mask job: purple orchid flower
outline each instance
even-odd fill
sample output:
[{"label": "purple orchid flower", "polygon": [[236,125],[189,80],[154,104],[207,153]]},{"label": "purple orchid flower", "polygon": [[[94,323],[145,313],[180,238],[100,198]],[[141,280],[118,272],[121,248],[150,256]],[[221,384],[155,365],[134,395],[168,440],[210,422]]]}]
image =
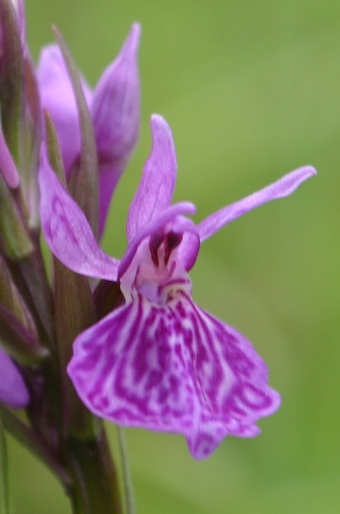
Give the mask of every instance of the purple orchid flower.
[{"label": "purple orchid flower", "polygon": [[[137,61],[137,56],[140,32],[140,25],[135,22],[118,56],[114,61],[104,72],[93,92],[82,78],[84,94],[90,111],[93,124],[97,148],[99,168],[99,230],[100,236],[103,231],[112,195],[134,149],[138,138],[140,110],[140,91]],[[72,87],[64,61],[59,47],[53,44],[44,48],[41,54],[37,70],[37,76],[41,98],[42,107],[49,111],[54,121],[60,142],[66,174],[68,175],[79,158],[81,145],[78,112]]]},{"label": "purple orchid flower", "polygon": [[246,438],[257,435],[260,431],[256,424],[259,418],[270,415],[280,406],[280,395],[267,385],[268,368],[247,339],[233,328],[201,309],[193,302],[188,272],[194,264],[202,241],[211,236],[224,225],[263,203],[289,195],[305,180],[316,173],[312,167],[300,168],[285,176],[270,186],[214,213],[196,226],[186,215],[195,213],[195,206],[187,202],[170,205],[174,188],[177,168],[174,144],[169,126],[161,116],[153,115],[151,119],[152,147],[139,187],[130,207],[127,223],[128,248],[121,262],[106,255],[98,246],[84,215],[59,182],[43,152],[39,180],[41,196],[40,211],[44,235],[51,250],[66,266],[80,274],[119,282],[126,303],[78,336],[74,343],[74,354],[68,366],[68,373],[81,399],[94,414],[119,424],[185,434],[190,451],[195,458],[206,458],[228,433]]},{"label": "purple orchid flower", "polygon": [[1,377],[0,386],[0,401],[1,401],[11,407],[17,409],[25,407],[29,401],[29,395],[23,379],[17,368],[9,356],[4,351],[0,346],[0,373]]}]

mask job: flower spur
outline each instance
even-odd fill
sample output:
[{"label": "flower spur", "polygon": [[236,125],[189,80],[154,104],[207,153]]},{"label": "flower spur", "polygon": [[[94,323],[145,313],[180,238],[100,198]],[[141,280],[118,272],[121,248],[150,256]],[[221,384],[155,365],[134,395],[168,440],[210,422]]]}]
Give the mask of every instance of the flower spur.
[{"label": "flower spur", "polygon": [[246,437],[256,436],[260,431],[256,424],[259,418],[272,414],[280,405],[280,395],[267,385],[268,370],[264,362],[257,354],[249,341],[237,331],[198,307],[192,300],[189,271],[195,263],[201,243],[226,224],[265,202],[289,195],[305,180],[317,172],[309,166],[295,170],[271,185],[214,213],[196,226],[186,215],[195,213],[195,206],[187,202],[170,205],[175,184],[177,166],[174,146],[170,128],[161,116],[153,115],[151,119],[152,149],[144,168],[142,179],[130,207],[127,223],[128,248],[121,262],[108,256],[100,249],[82,212],[60,183],[50,167],[44,151],[39,176],[41,199],[40,210],[43,232],[51,251],[70,269],[83,275],[119,282],[125,303],[78,336],[74,343],[74,353],[68,367],[68,373],[81,399],[92,413],[118,424],[179,433],[186,437],[191,454],[196,458],[206,458],[228,434]]}]

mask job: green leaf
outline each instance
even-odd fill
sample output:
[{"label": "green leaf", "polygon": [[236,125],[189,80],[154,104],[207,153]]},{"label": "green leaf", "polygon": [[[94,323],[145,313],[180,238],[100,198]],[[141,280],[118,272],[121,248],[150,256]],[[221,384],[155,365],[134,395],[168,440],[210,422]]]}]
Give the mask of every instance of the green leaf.
[{"label": "green leaf", "polygon": [[47,109],[44,109],[44,118],[46,130],[47,145],[49,160],[53,169],[57,175],[59,180],[67,191],[67,186],[60,145],[58,137],[53,120],[49,113]]},{"label": "green leaf", "polygon": [[133,487],[129,463],[127,448],[123,427],[117,426],[118,441],[122,466],[123,475],[123,479],[125,499],[126,513],[129,514],[136,514],[136,510],[133,489]]},{"label": "green leaf", "polygon": [[19,261],[13,268],[12,276],[15,280],[16,285],[20,291],[32,314],[34,314],[34,319],[39,332],[40,337],[44,344],[53,345],[54,337],[53,301],[51,289],[49,285],[39,241],[40,233],[36,230],[32,230],[30,234],[34,244],[34,252],[26,258]]},{"label": "green leaf", "polygon": [[37,329],[32,315],[18,288],[14,282],[9,269],[4,258],[0,254],[0,304],[7,308],[28,331],[35,336],[37,336]]},{"label": "green leaf", "polygon": [[99,423],[100,430],[95,438],[84,441],[79,441],[79,439],[68,439],[66,449],[66,455],[68,459],[69,468],[74,480],[72,494],[74,513],[81,514],[123,514],[123,509],[121,504],[118,478],[115,466],[110,454],[110,449],[103,425]]},{"label": "green leaf", "polygon": [[9,498],[8,475],[8,462],[6,441],[5,437],[4,428],[0,418],[0,514],[9,514]]},{"label": "green leaf", "polygon": [[98,237],[98,169],[97,152],[92,122],[83,91],[78,71],[75,65],[69,50],[58,29],[54,27],[53,30],[57,41],[61,49],[73,88],[78,109],[80,126],[81,140],[81,145],[80,168],[75,187],[72,192],[75,199],[85,214],[95,236]]},{"label": "green leaf", "polygon": [[[64,411],[64,433],[70,435],[86,438],[93,435],[94,425],[94,418],[80,400],[66,372],[66,367],[72,356],[72,343],[78,335],[96,321],[93,301],[89,284],[87,278],[75,273],[64,266],[58,259],[54,256],[54,291],[56,335],[63,393]],[[49,160],[61,183],[67,188],[60,148],[56,131],[50,115],[45,111],[45,121]]]},{"label": "green leaf", "polygon": [[26,107],[24,114],[24,118],[22,138],[22,165],[20,168],[20,181],[24,198],[29,198],[28,223],[30,228],[36,228],[40,226],[39,211],[39,195],[38,188],[37,173],[39,166],[41,141],[43,137],[43,121],[40,100],[40,95],[34,66],[29,55],[24,58],[24,64]]},{"label": "green leaf", "polygon": [[66,471],[59,462],[56,455],[48,447],[44,445],[41,439],[27,426],[21,421],[6,407],[0,402],[0,419],[1,427],[5,428],[15,439],[40,460],[50,469],[65,487],[70,487],[70,477]]},{"label": "green leaf", "polygon": [[0,234],[3,240],[4,251],[10,259],[17,260],[26,257],[33,252],[33,246],[31,240],[25,227],[24,222],[20,214],[12,194],[6,184],[0,173]]},{"label": "green leaf", "polygon": [[10,310],[0,303],[0,343],[7,353],[14,358],[21,364],[30,366],[36,364],[49,355],[48,350],[41,345],[34,335],[25,328],[12,313]]}]

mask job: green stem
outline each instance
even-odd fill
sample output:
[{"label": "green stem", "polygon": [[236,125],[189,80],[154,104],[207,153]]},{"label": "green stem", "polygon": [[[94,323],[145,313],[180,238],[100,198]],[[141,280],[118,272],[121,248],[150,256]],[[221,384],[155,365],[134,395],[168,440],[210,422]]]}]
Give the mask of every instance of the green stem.
[{"label": "green stem", "polygon": [[30,296],[28,304],[32,306],[36,319],[42,340],[48,343],[49,347],[53,346],[55,336],[54,331],[53,304],[52,293],[48,281],[39,242],[39,234],[35,231],[31,231],[31,237],[34,241],[35,245],[34,253],[18,262],[18,267],[27,288],[27,291]]},{"label": "green stem", "polygon": [[6,441],[2,422],[0,419],[0,514],[9,514],[9,498],[8,475],[8,459]]},{"label": "green stem", "polygon": [[126,510],[127,514],[136,514],[136,510],[134,498],[132,482],[129,464],[128,457],[127,447],[124,433],[124,429],[120,426],[117,426],[118,440],[120,451],[123,475],[123,482],[124,486],[125,500]]},{"label": "green stem", "polygon": [[70,488],[70,478],[64,468],[60,464],[57,459],[41,441],[37,435],[26,425],[21,421],[6,407],[0,402],[0,417],[4,427],[13,437],[31,452],[51,470],[62,484],[65,489]]},{"label": "green stem", "polygon": [[65,448],[67,463],[73,479],[73,486],[70,493],[73,509],[73,514],[122,514],[122,510],[117,473],[113,462],[111,456],[110,450],[104,429],[103,427],[97,437],[92,439],[84,441],[72,438],[67,441]]}]

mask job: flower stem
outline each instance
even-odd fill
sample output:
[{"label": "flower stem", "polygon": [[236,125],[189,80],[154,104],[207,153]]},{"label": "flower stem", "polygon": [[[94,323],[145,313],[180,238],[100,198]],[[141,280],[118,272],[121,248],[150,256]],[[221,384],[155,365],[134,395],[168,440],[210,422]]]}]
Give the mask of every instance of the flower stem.
[{"label": "flower stem", "polygon": [[11,412],[11,411],[0,402],[0,416],[1,422],[6,430],[19,442],[25,447],[47,466],[55,475],[66,490],[70,487],[70,478],[65,470],[59,462],[56,456],[43,443],[36,433],[34,432]]},{"label": "flower stem", "polygon": [[129,464],[128,458],[127,447],[125,437],[124,430],[121,426],[117,426],[118,440],[120,450],[121,462],[122,464],[123,478],[126,510],[127,514],[136,514],[136,510],[134,498],[132,482]]},{"label": "flower stem", "polygon": [[0,419],[0,510],[1,514],[9,514],[9,501],[8,478],[8,459],[6,441],[5,437],[3,424]]},{"label": "flower stem", "polygon": [[121,503],[117,473],[111,455],[110,450],[104,429],[103,427],[101,431],[95,438],[83,441],[73,438],[67,440],[65,449],[69,467],[73,480],[73,486],[70,491],[73,510],[73,514],[123,514]]}]

